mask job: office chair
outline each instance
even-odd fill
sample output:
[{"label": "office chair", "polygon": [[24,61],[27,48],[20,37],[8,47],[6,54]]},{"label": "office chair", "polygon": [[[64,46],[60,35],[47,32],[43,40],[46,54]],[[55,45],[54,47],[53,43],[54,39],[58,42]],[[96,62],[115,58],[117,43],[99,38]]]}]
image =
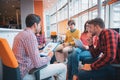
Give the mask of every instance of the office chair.
[{"label": "office chair", "polygon": [[51,38],[53,42],[57,42],[57,33],[55,32],[51,32]]},{"label": "office chair", "polygon": [[[2,76],[3,80],[23,80],[21,78],[19,66],[17,61],[14,55],[12,50],[9,45],[6,39],[0,38],[0,50],[1,48],[0,53],[0,58],[2,62],[2,69],[3,73],[2,71]],[[39,71],[48,65],[45,65],[39,68],[35,68],[30,70],[29,74],[34,74],[35,78],[35,80],[40,80],[40,74],[39,76],[40,72]]]}]

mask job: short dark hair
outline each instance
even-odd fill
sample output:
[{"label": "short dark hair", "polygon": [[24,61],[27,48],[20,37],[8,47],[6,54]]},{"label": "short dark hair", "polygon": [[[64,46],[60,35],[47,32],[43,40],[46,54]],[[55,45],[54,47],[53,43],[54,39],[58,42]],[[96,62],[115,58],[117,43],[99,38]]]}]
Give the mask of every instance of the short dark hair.
[{"label": "short dark hair", "polygon": [[26,18],[25,23],[26,21],[26,26],[29,27],[30,27],[35,23],[39,24],[39,23],[41,20],[40,16],[39,16],[35,14],[29,14]]},{"label": "short dark hair", "polygon": [[68,22],[68,26],[73,25],[75,25],[75,21],[73,20],[69,20]]},{"label": "short dark hair", "polygon": [[104,21],[100,18],[96,18],[91,20],[88,22],[88,24],[92,24],[96,26],[97,25],[101,26],[99,27],[101,28],[105,28],[105,26]]}]

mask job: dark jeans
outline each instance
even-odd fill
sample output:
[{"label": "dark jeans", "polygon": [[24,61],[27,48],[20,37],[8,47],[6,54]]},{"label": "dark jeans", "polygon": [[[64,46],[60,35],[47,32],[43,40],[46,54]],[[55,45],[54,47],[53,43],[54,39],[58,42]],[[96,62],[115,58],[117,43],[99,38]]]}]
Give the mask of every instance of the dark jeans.
[{"label": "dark jeans", "polygon": [[115,69],[110,65],[106,65],[108,66],[105,66],[97,70],[93,70],[89,71],[81,70],[80,69],[79,74],[78,77],[79,75],[79,80],[115,80],[115,76],[114,78],[115,74]]},{"label": "dark jeans", "polygon": [[92,59],[93,59],[89,51],[80,49],[79,48],[75,48],[73,52],[68,55],[68,61],[67,65],[68,73],[68,80],[72,80],[73,75],[78,75],[78,73],[79,61],[81,61],[85,63],[87,61],[88,62]]}]

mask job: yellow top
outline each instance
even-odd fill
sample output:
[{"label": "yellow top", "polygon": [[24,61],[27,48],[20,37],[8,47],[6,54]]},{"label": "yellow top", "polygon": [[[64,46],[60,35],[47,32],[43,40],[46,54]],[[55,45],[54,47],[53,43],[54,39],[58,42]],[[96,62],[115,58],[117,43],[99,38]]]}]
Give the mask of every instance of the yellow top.
[{"label": "yellow top", "polygon": [[65,43],[68,43],[72,45],[73,47],[75,44],[73,38],[80,39],[80,31],[76,29],[74,32],[71,32],[69,29],[66,33],[66,36]]}]

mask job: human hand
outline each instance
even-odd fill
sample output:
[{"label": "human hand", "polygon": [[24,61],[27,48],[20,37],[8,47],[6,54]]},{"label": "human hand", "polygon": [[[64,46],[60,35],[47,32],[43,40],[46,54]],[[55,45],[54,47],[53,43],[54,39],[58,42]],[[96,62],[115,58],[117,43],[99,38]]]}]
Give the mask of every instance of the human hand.
[{"label": "human hand", "polygon": [[69,43],[63,43],[63,47],[69,46]]},{"label": "human hand", "polygon": [[48,56],[52,58],[53,56],[53,52],[52,51],[48,53]]},{"label": "human hand", "polygon": [[81,69],[89,71],[91,70],[91,64],[84,64],[82,68]]},{"label": "human hand", "polygon": [[62,44],[61,44],[57,46],[55,50],[56,51],[62,51],[64,47],[63,46]]},{"label": "human hand", "polygon": [[89,46],[93,45],[93,38],[89,38],[88,40],[87,38],[88,46]]},{"label": "human hand", "polygon": [[89,48],[89,46],[83,45],[83,46],[87,51]]},{"label": "human hand", "polygon": [[91,46],[93,43],[93,38],[92,34],[88,32],[87,34],[88,38],[87,37],[88,46]]}]

